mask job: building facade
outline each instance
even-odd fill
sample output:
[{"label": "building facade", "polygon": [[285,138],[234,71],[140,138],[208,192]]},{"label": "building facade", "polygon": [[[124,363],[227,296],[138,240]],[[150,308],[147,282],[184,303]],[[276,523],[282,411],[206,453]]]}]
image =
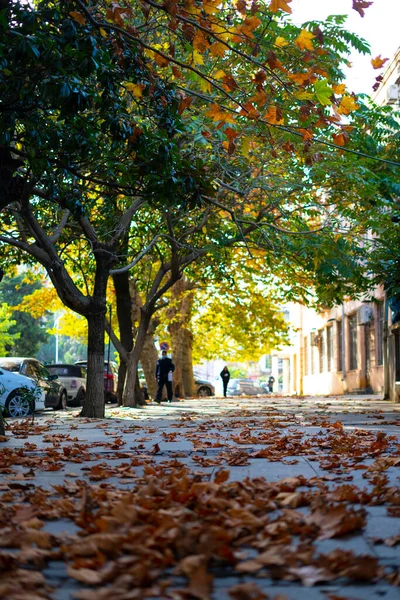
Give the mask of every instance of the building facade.
[{"label": "building facade", "polygon": [[290,346],[272,354],[270,359],[271,371],[278,383],[278,389],[282,394],[315,395],[330,395],[352,393],[375,393],[384,394],[385,312],[384,291],[377,289],[371,302],[351,301],[345,302],[341,305],[319,313],[313,309],[295,303],[287,305],[288,319],[294,328]]}]

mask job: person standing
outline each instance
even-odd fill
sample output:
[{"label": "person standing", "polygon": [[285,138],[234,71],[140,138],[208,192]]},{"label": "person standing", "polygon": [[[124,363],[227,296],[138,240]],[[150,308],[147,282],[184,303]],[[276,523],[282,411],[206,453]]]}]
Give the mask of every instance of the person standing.
[{"label": "person standing", "polygon": [[156,378],[158,382],[158,387],[156,397],[156,402],[161,403],[163,388],[165,384],[167,391],[168,402],[171,403],[172,399],[172,374],[175,369],[175,366],[171,358],[167,357],[167,351],[163,349],[161,358],[158,359],[156,369]]},{"label": "person standing", "polygon": [[230,373],[226,365],[221,372],[220,375],[222,379],[223,387],[223,396],[226,397],[227,395],[227,388],[230,378]]},{"label": "person standing", "polygon": [[275,378],[271,375],[268,380],[268,384],[269,392],[272,393],[273,393],[273,387],[275,382]]}]

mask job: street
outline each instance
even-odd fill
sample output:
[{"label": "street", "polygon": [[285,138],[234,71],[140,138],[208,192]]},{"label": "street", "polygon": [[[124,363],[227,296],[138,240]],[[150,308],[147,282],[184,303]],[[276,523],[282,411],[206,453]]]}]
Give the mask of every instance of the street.
[{"label": "street", "polygon": [[36,415],[34,421],[9,421],[8,441],[0,445],[0,561],[4,570],[0,582],[0,598],[108,600],[148,599],[295,600],[398,599],[400,580],[400,532],[399,447],[400,406],[383,401],[374,396],[286,398],[276,396],[265,398],[204,398],[136,408],[106,407],[106,420],[77,419],[77,409]]}]

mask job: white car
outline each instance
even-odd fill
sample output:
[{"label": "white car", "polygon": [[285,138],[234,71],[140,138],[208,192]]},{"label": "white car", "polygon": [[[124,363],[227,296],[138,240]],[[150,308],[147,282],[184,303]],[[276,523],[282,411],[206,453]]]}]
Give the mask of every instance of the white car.
[{"label": "white car", "polygon": [[63,385],[67,392],[68,400],[68,404],[72,406],[82,406],[86,391],[86,370],[81,366],[73,364],[48,364],[46,367],[51,376],[57,376],[57,381]]},{"label": "white car", "polygon": [[11,417],[25,417],[37,410],[43,410],[45,407],[45,392],[37,383],[28,377],[0,368],[0,410]]}]

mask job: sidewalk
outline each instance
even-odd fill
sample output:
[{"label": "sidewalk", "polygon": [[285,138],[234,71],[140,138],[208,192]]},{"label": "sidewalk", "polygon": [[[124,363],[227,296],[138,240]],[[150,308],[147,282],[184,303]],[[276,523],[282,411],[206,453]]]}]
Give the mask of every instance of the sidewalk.
[{"label": "sidewalk", "polygon": [[103,421],[76,418],[77,410],[38,415],[32,423],[12,421],[8,442],[0,444],[0,599],[123,600],[147,598],[181,600],[243,600],[398,599],[400,581],[400,470],[400,407],[372,397],[353,396],[349,398],[210,398],[158,405],[154,403],[140,409],[109,408]]}]

